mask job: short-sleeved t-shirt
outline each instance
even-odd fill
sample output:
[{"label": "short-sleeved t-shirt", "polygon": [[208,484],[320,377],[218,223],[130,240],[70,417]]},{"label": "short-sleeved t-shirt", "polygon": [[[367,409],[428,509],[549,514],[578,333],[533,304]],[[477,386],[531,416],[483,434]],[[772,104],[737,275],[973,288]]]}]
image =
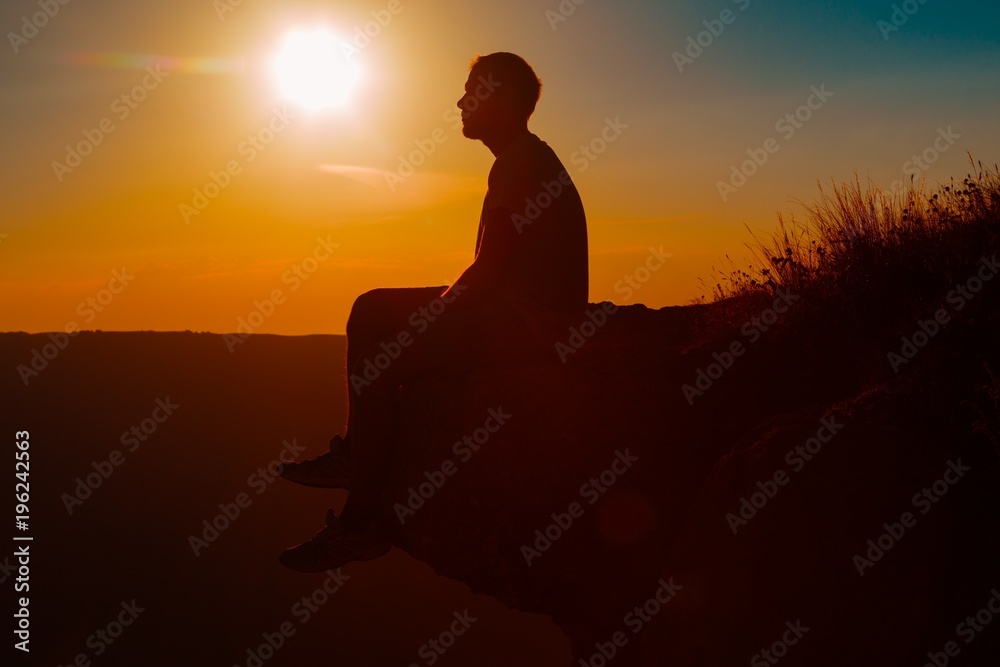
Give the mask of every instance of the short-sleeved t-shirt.
[{"label": "short-sleeved t-shirt", "polygon": [[[476,244],[477,256],[483,241],[488,211],[503,207],[513,212],[512,221],[519,234],[515,248],[506,259],[496,296],[501,303],[509,306],[521,316],[538,342],[550,345],[567,335],[566,328],[571,321],[583,314],[587,306],[589,283],[587,226],[581,198],[566,169],[551,148],[530,131],[520,136],[497,157],[490,172]],[[488,231],[484,241],[490,242]]]}]

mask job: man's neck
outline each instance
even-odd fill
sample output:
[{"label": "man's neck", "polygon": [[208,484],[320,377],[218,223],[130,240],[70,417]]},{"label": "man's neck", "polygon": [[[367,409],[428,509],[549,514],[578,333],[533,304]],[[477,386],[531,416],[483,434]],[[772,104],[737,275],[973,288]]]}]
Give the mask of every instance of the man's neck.
[{"label": "man's neck", "polygon": [[523,135],[529,132],[526,124],[500,129],[494,136],[481,140],[489,148],[496,158],[507,149],[512,143]]}]

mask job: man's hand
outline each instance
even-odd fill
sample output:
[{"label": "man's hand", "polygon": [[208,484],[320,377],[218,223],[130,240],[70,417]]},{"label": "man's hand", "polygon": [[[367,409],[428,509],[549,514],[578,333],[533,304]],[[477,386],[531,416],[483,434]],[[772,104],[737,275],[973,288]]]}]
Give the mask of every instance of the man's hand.
[{"label": "man's hand", "polygon": [[[520,241],[520,235],[515,228],[512,218],[513,212],[504,206],[486,211],[486,219],[478,253],[473,262],[463,273],[441,296],[455,299],[455,303],[467,306],[476,303],[480,303],[492,293],[503,278],[503,268],[510,254]],[[455,291],[455,286],[461,286],[460,291]]]}]

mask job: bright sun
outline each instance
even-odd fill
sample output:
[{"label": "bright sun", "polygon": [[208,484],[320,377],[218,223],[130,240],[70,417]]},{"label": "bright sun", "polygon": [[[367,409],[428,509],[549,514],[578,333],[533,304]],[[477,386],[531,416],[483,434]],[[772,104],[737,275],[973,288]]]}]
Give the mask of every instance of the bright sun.
[{"label": "bright sun", "polygon": [[309,30],[294,30],[287,34],[280,50],[273,61],[273,70],[282,94],[292,102],[312,110],[342,106],[348,101],[360,75],[358,66],[350,60],[339,39],[327,30],[320,28]]}]

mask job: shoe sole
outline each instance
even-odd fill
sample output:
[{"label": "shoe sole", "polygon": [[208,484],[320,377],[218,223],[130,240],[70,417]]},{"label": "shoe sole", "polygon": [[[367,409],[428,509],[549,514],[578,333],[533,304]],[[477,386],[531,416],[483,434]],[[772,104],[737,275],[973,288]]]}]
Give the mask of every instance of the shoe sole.
[{"label": "shoe sole", "polygon": [[350,481],[345,479],[338,479],[325,481],[312,479],[307,477],[297,477],[294,472],[294,469],[287,469],[279,472],[279,476],[287,480],[300,485],[313,488],[335,488],[339,489],[350,490]]},{"label": "shoe sole", "polygon": [[283,552],[279,557],[279,562],[285,567],[294,571],[306,573],[317,573],[341,567],[350,563],[373,560],[383,556],[391,550],[391,545],[363,552],[359,555],[346,561],[320,565],[307,564],[299,564],[289,559]]}]

